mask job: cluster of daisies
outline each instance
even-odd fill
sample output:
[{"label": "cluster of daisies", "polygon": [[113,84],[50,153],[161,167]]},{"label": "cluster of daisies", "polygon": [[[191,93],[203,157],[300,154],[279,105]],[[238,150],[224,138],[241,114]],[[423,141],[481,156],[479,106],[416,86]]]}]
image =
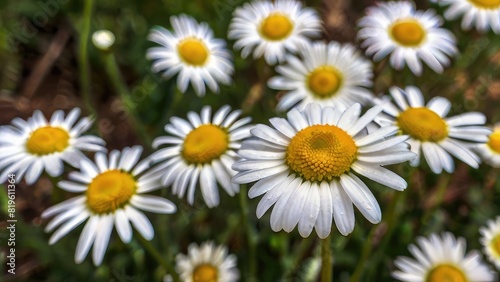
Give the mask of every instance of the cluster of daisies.
[{"label": "cluster of daisies", "polygon": [[[142,211],[164,214],[176,213],[176,206],[171,200],[147,194],[164,187],[193,206],[197,190],[208,208],[215,208],[220,204],[219,187],[231,196],[239,192],[240,184],[254,183],[248,193],[250,199],[262,196],[255,213],[259,219],[273,206],[269,221],[272,230],[291,232],[296,228],[301,236],[308,237],[314,229],[319,238],[328,238],[334,225],[343,236],[351,233],[355,227],[354,206],[371,224],[381,222],[380,205],[363,179],[367,178],[397,191],[406,189],[407,181],[384,166],[408,162],[416,168],[424,159],[432,173],[453,172],[456,166],[453,157],[477,169],[482,158],[496,168],[500,166],[500,128],[485,127],[486,118],[482,113],[472,112],[448,116],[452,104],[444,97],[434,97],[426,102],[423,94],[416,86],[390,87],[388,96],[378,98],[369,90],[373,83],[372,63],[361,54],[355,45],[311,40],[321,34],[321,21],[317,12],[296,1],[278,1],[248,2],[235,10],[228,34],[243,57],[263,58],[269,65],[276,65],[276,75],[268,80],[268,87],[287,92],[277,103],[277,111],[286,111],[286,117],[272,117],[267,124],[252,125],[249,117],[241,117],[242,112],[226,105],[216,109],[206,106],[198,113],[189,111],[186,118],[172,117],[165,127],[166,135],[154,139],[152,146],[156,151],[149,156],[142,157],[142,146],[137,146],[106,152],[104,139],[84,133],[92,126],[92,120],[86,117],[78,120],[80,109],[74,109],[65,117],[63,111],[56,111],[49,121],[38,110],[26,121],[16,117],[10,125],[0,127],[0,182],[4,182],[9,174],[14,173],[18,181],[24,178],[28,185],[34,184],[44,171],[51,177],[62,176],[65,163],[71,167],[66,179],[57,183],[59,188],[79,195],[47,209],[41,216],[52,219],[45,230],[53,233],[48,243],[54,244],[81,224],[85,223],[76,247],[75,262],[82,263],[92,247],[92,258],[95,266],[102,263],[114,226],[121,241],[128,244],[132,239],[132,226],[147,241],[154,237],[154,227]],[[412,2],[380,2],[369,9],[359,23],[358,38],[365,53],[377,61],[389,56],[391,66],[400,71],[406,64],[415,75],[421,75],[424,70],[422,62],[435,72],[441,73],[458,53],[453,33],[441,27],[442,19],[431,10],[416,10]],[[152,69],[169,79],[176,76],[178,89],[184,93],[191,86],[199,96],[205,95],[207,86],[212,92],[219,92],[219,83],[230,84],[234,69],[231,55],[224,40],[215,38],[209,26],[185,15],[170,17],[172,30],[157,28],[151,31],[148,39],[161,45],[148,50],[147,57],[153,60]],[[493,275],[475,252],[465,254],[465,241],[448,233],[418,239],[409,249],[417,260],[400,257],[394,263],[400,269],[393,274],[395,278],[405,281],[440,281],[447,277],[453,281],[493,281]],[[177,255],[177,270],[184,281],[236,281],[239,277],[235,255],[228,255],[225,247],[206,242],[200,246],[190,245],[187,256]],[[448,20],[464,13],[462,26],[467,29],[474,24],[481,32],[489,28],[500,34],[500,2],[484,0],[443,1],[438,4],[451,5],[444,14]],[[486,254],[500,266],[500,219],[480,230]],[[83,152],[95,153],[91,161]]]}]

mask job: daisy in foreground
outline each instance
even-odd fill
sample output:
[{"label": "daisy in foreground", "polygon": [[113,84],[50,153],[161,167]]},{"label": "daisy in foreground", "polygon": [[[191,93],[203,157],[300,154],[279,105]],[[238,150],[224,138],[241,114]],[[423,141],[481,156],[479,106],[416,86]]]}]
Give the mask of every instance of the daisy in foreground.
[{"label": "daisy in foreground", "polygon": [[373,74],[371,63],[360,55],[354,46],[347,44],[315,42],[306,44],[300,51],[301,59],[291,55],[286,56],[287,65],[278,66],[276,70],[281,76],[272,77],[268,83],[270,88],[289,91],[279,102],[277,106],[278,110],[286,110],[298,103],[299,109],[304,109],[308,103],[318,103],[323,106],[332,106],[336,108],[344,109],[356,102],[364,104],[373,98],[371,92],[365,88],[371,86]]},{"label": "daisy in foreground", "polygon": [[301,2],[290,0],[277,0],[273,2],[269,1],[255,1],[251,3],[246,3],[241,7],[237,8],[230,24],[228,38],[237,40],[234,45],[234,49],[242,49],[241,57],[246,58],[253,51],[253,58],[259,58],[264,55],[265,59],[268,64],[274,64],[278,62],[283,62],[285,58],[286,50],[294,52],[307,43],[308,38],[319,35],[321,28],[321,22],[318,14],[313,10],[309,8],[302,8]]},{"label": "daisy in foreground", "polygon": [[212,242],[206,242],[201,244],[199,247],[193,243],[189,245],[187,256],[179,253],[176,257],[176,270],[180,275],[182,281],[189,282],[233,282],[239,280],[239,271],[237,267],[237,260],[234,254],[227,255],[227,248],[223,246],[217,246]]},{"label": "daisy in foreground", "polygon": [[423,11],[419,10],[415,11],[414,3],[402,1],[400,2],[381,2],[376,7],[372,7],[367,10],[367,15],[359,21],[360,30],[357,35],[359,39],[364,40],[361,45],[366,50],[366,54],[373,57],[376,62],[390,54],[390,64],[397,70],[401,70],[406,63],[412,72],[417,75],[422,75],[422,59],[434,72],[443,73],[443,67],[450,65],[449,56],[454,56],[458,53],[454,36],[448,31],[440,27],[443,20],[431,10]]},{"label": "daisy in foreground", "polygon": [[411,137],[408,141],[411,146],[411,150],[419,156],[409,163],[413,166],[419,166],[421,151],[431,170],[438,175],[443,169],[449,173],[454,172],[454,162],[450,154],[474,168],[478,168],[480,159],[472,150],[471,145],[487,142],[491,129],[479,125],[484,125],[486,121],[484,114],[477,112],[471,112],[445,118],[451,107],[451,103],[443,97],[433,97],[425,106],[423,96],[420,90],[413,86],[409,86],[404,90],[393,86],[389,90],[397,106],[384,101],[384,113],[375,119],[381,126],[397,126],[399,135]]},{"label": "daisy in foreground", "polygon": [[81,160],[81,171],[68,174],[71,181],[61,181],[57,185],[66,191],[85,194],[75,197],[52,207],[43,212],[42,217],[47,218],[56,215],[54,219],[48,223],[45,231],[50,232],[58,228],[49,240],[49,244],[54,244],[72,230],[88,219],[78,241],[75,254],[75,262],[80,263],[84,260],[92,245],[94,245],[92,256],[95,265],[101,265],[111,234],[114,225],[121,240],[125,243],[129,243],[132,238],[131,223],[139,233],[147,240],[151,240],[154,235],[153,226],[146,216],[138,210],[167,214],[173,213],[177,210],[173,203],[161,197],[145,195],[142,194],[162,187],[157,178],[145,177],[144,172],[149,166],[150,160],[146,159],[138,163],[142,150],[142,146],[135,146],[131,148],[124,148],[121,152],[116,150],[111,152],[108,159],[104,153],[96,153],[95,158],[95,164],[87,159]]},{"label": "daisy in foreground", "polygon": [[257,217],[261,218],[270,207],[274,205],[270,220],[271,228],[276,232],[282,229],[290,233],[297,224],[300,235],[307,238],[314,229],[320,238],[326,238],[331,232],[332,216],[340,233],[346,235],[352,232],[355,223],[353,205],[372,223],[378,223],[381,219],[380,207],[370,190],[354,172],[358,173],[372,180],[399,191],[405,190],[407,183],[403,178],[382,166],[408,161],[415,156],[404,142],[408,136],[384,137],[395,134],[398,128],[394,126],[383,127],[370,134],[365,134],[365,128],[382,109],[378,107],[371,108],[360,118],[361,106],[356,103],[344,111],[328,107],[322,108],[317,104],[310,104],[302,111],[295,109],[288,112],[287,119],[279,118],[269,119],[274,128],[260,124],[250,131],[255,138],[244,141],[238,153],[244,159],[235,163],[232,168],[240,172],[232,178],[235,183],[249,183],[257,181],[248,192],[250,199],[265,194],[257,206]]},{"label": "daisy in foreground", "polygon": [[177,73],[177,85],[180,91],[184,93],[187,89],[190,81],[198,96],[205,96],[205,82],[212,91],[217,93],[219,90],[218,82],[225,84],[230,84],[233,71],[233,66],[230,53],[225,49],[225,41],[220,39],[214,39],[213,32],[206,22],[198,24],[194,18],[184,15],[170,17],[170,21],[173,28],[173,33],[161,27],[154,28],[149,35],[148,39],[163,46],[164,47],[154,47],[147,50],[147,59],[155,60],[152,66],[154,72],[163,72],[164,78],[170,78]]},{"label": "daisy in foreground", "polygon": [[160,149],[150,157],[156,162],[161,162],[148,174],[153,176],[160,174],[163,185],[168,186],[172,185],[173,194],[183,198],[187,190],[187,200],[192,206],[194,202],[195,189],[199,181],[203,197],[208,207],[218,206],[219,202],[218,182],[227,193],[232,196],[239,191],[239,185],[231,182],[231,177],[236,173],[231,167],[238,157],[234,150],[239,149],[241,140],[250,136],[250,117],[237,120],[241,114],[240,110],[230,112],[230,106],[222,106],[211,118],[211,107],[205,106],[201,111],[201,116],[193,112],[188,113],[188,121],[177,117],[172,117],[169,124],[165,125],[165,131],[174,136],[164,136],[156,138],[153,143],[153,147],[156,148],[162,145],[168,145],[164,148]]},{"label": "daisy in foreground", "polygon": [[412,244],[408,248],[410,252],[416,259],[405,257],[398,257],[394,263],[399,270],[393,272],[393,277],[401,281],[415,281],[438,282],[448,281],[459,282],[483,282],[494,281],[494,275],[482,261],[480,253],[476,251],[471,251],[466,256],[466,241],[462,238],[457,239],[450,233],[444,233],[440,235],[432,234],[429,238],[421,237],[417,238],[418,247]]},{"label": "daisy in foreground", "polygon": [[484,247],[484,252],[487,256],[489,260],[495,264],[498,269],[500,269],[500,217],[497,217],[496,220],[491,220],[487,222],[487,227],[483,227],[479,229],[481,236],[480,242]]},{"label": "daisy in foreground", "polygon": [[440,0],[438,4],[445,5],[451,5],[444,13],[445,18],[449,20],[455,19],[462,15],[463,15],[462,23],[461,25],[463,30],[468,30],[475,25],[476,29],[483,32],[491,28],[496,34],[500,34],[500,1],[496,0]]},{"label": "daisy in foreground", "polygon": [[39,110],[35,110],[32,117],[26,121],[19,118],[12,119],[12,125],[0,126],[0,133],[0,171],[4,170],[0,175],[0,184],[6,180],[8,174],[14,173],[18,182],[24,175],[27,184],[31,185],[36,181],[44,170],[52,177],[60,176],[64,169],[63,161],[78,169],[80,160],[85,157],[81,151],[105,151],[104,145],[105,141],[99,137],[91,135],[80,136],[91,127],[93,121],[87,117],[82,118],[75,124],[80,114],[80,108],[74,108],[65,118],[62,110],[55,111],[49,122]]},{"label": "daisy in foreground", "polygon": [[477,150],[483,160],[487,163],[496,168],[500,168],[500,122],[495,125],[493,129],[493,133],[489,134],[488,141],[484,144],[480,144],[477,146]]}]

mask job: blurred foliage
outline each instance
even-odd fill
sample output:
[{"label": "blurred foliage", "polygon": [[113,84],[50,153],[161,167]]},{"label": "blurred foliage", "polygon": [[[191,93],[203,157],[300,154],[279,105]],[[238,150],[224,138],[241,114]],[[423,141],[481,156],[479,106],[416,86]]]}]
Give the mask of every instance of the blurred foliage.
[{"label": "blurred foliage", "polygon": [[[184,95],[177,90],[175,78],[168,82],[150,70],[151,62],[145,58],[146,49],[154,45],[146,39],[150,29],[157,25],[170,28],[169,16],[184,13],[209,24],[217,38],[225,38],[233,10],[245,0],[196,0],[192,1],[162,0],[96,1],[90,30],[110,29],[117,38],[113,51],[140,119],[150,137],[162,136],[164,126],[173,115],[185,118],[187,111],[199,111],[204,104],[218,108],[225,104],[241,109],[257,123],[266,123],[270,117],[285,115],[274,110],[278,98],[281,94],[266,87],[266,80],[275,72],[261,60],[242,59],[238,52],[234,53],[235,73],[231,86],[221,85],[220,94],[207,93],[203,98],[197,97],[191,88]],[[407,165],[393,166],[394,170],[410,181],[404,196],[396,196],[397,192],[365,179],[380,203],[384,218],[382,224],[372,225],[356,210],[356,227],[351,235],[345,237],[333,230],[334,281],[348,281],[362,256],[367,239],[373,248],[365,265],[361,281],[390,281],[394,257],[409,254],[407,247],[416,237],[442,231],[449,231],[466,238],[468,249],[480,249],[478,228],[500,214],[500,185],[498,170],[483,164],[477,171],[460,163],[452,176],[442,204],[433,206],[439,180],[426,166],[414,171]],[[18,276],[3,276],[10,281],[161,281],[165,272],[139,244],[136,233],[131,244],[122,244],[114,230],[103,266],[95,268],[88,257],[81,265],[74,264],[73,255],[82,225],[52,247],[48,245],[49,234],[43,233],[40,211],[52,204],[49,188],[36,200],[30,199],[18,213],[17,238]],[[489,124],[500,120],[500,36],[461,30],[457,19],[443,25],[457,36],[461,54],[443,74],[437,74],[426,68],[423,76],[415,78],[407,68],[400,72],[390,69],[387,60],[374,64],[376,78],[373,90],[376,95],[387,93],[388,86],[418,85],[428,99],[434,96],[444,96],[452,101],[451,115],[471,111],[480,111],[487,115]],[[7,0],[0,2],[0,98],[17,101],[33,66],[44,53],[56,33],[63,27],[70,27],[72,35],[66,46],[65,58],[73,72],[77,71],[75,55],[82,20],[83,0]],[[236,253],[243,280],[247,280],[248,262],[247,240],[237,196],[232,198],[221,192],[221,207],[206,209],[198,191],[194,207],[171,195],[167,188],[156,193],[175,201],[178,207],[176,215],[148,215],[154,224],[156,233],[153,245],[172,263],[176,253],[185,252],[189,243],[211,240],[228,245],[231,253]],[[269,228],[269,211],[260,221],[254,216],[258,198],[250,201],[248,218],[258,233],[258,281],[299,281],[314,280],[314,268],[319,262],[319,240],[314,233],[308,238],[302,239],[295,229],[290,235],[283,232],[275,233]],[[90,44],[89,55],[92,73],[92,94],[100,113],[114,121],[126,121],[128,116],[105,71],[103,55]],[[399,215],[389,242],[382,246],[387,229],[386,218],[392,202],[397,199],[394,209]],[[373,1],[353,1],[348,8],[350,14],[360,16]],[[324,19],[331,16],[325,1],[306,1],[307,5],[317,9]],[[137,144],[137,138],[117,136],[121,143],[110,142],[110,148]],[[68,94],[76,97],[80,106],[77,75],[71,81],[74,91]],[[423,1],[416,1],[419,8],[435,8],[441,15],[443,9]],[[24,196],[41,187],[28,187],[21,183],[18,188]],[[0,213],[4,219],[6,200],[3,186],[0,201],[2,205]],[[324,36],[323,40],[340,40],[333,29]],[[51,99],[53,93],[36,93],[44,99]],[[0,264],[5,269],[5,257],[2,253]],[[358,18],[348,18],[351,26]],[[234,42],[226,41],[230,50]],[[426,222],[422,221],[426,214],[430,215]],[[15,116],[7,116],[6,123]],[[150,149],[151,144],[141,144]],[[64,198],[72,196],[65,192]]]}]

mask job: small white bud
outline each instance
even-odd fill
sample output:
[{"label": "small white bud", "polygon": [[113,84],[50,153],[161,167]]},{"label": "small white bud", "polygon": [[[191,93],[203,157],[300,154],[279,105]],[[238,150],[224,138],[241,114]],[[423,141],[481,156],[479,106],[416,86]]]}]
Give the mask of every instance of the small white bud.
[{"label": "small white bud", "polygon": [[111,48],[115,41],[115,37],[113,33],[111,31],[103,29],[104,30],[98,30],[93,33],[92,37],[92,41],[96,48],[101,49],[99,50],[105,51],[109,50]]}]

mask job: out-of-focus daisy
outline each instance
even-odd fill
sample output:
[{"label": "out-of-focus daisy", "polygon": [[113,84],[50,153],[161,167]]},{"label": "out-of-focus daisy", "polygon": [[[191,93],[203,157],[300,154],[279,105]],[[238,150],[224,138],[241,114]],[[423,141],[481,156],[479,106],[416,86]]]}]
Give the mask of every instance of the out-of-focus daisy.
[{"label": "out-of-focus daisy", "polygon": [[82,118],[75,124],[80,114],[80,108],[74,108],[65,118],[62,110],[55,111],[48,122],[43,114],[37,109],[27,121],[20,118],[13,119],[10,125],[0,126],[0,172],[0,183],[4,182],[9,174],[14,173],[18,181],[24,176],[28,185],[34,184],[44,170],[52,177],[60,176],[64,169],[63,161],[75,167],[79,167],[80,160],[85,157],[81,151],[105,151],[104,140],[96,136],[90,135],[80,136],[91,127],[93,121],[87,117]]},{"label": "out-of-focus daisy", "polygon": [[105,154],[100,152],[95,154],[95,164],[87,159],[82,160],[80,171],[70,172],[69,177],[70,181],[61,181],[57,185],[66,191],[83,194],[49,208],[41,216],[45,218],[55,216],[48,224],[45,231],[50,232],[57,228],[49,240],[49,244],[54,244],[71,231],[88,219],[78,241],[75,253],[75,262],[80,263],[84,260],[93,244],[92,258],[95,265],[101,264],[106,251],[113,227],[114,225],[120,238],[124,243],[130,242],[132,237],[131,223],[139,233],[147,240],[151,240],[154,235],[153,225],[140,210],[166,214],[174,213],[177,209],[173,203],[161,197],[144,195],[144,193],[160,188],[161,185],[157,178],[145,177],[144,173],[149,166],[151,160],[146,159],[138,163],[142,150],[142,146],[135,146],[131,148],[124,148],[121,152],[116,150],[111,152],[108,159]]},{"label": "out-of-focus daisy", "polygon": [[484,247],[484,252],[487,256],[489,260],[495,264],[498,269],[500,269],[500,217],[497,217],[496,220],[491,220],[487,222],[487,227],[482,227],[479,229],[481,236],[480,242]]},{"label": "out-of-focus daisy", "polygon": [[240,171],[232,178],[235,183],[249,183],[257,181],[248,192],[250,199],[265,194],[259,203],[257,209],[257,217],[261,217],[274,204],[270,220],[271,228],[276,232],[282,229],[290,233],[298,223],[298,232],[304,237],[309,236],[314,227],[320,239],[327,237],[331,233],[332,215],[339,232],[345,236],[352,231],[355,223],[353,203],[371,223],[378,223],[381,218],[380,208],[374,196],[366,185],[354,172],[394,189],[401,191],[408,185],[402,177],[381,166],[405,162],[415,156],[404,142],[408,137],[402,136],[384,138],[398,131],[396,126],[389,125],[367,135],[364,129],[382,109],[378,107],[371,108],[360,118],[361,105],[356,103],[344,111],[330,107],[321,108],[317,103],[309,104],[303,112],[295,108],[288,112],[287,118],[273,118],[269,120],[274,128],[260,124],[250,131],[255,138],[244,141],[238,154],[244,159],[233,164],[233,169]]},{"label": "out-of-focus daisy", "polygon": [[193,112],[188,113],[188,121],[177,117],[172,117],[169,124],[165,125],[165,131],[173,135],[159,137],[154,140],[152,147],[156,148],[162,145],[168,145],[164,148],[160,149],[150,157],[156,162],[162,162],[151,171],[151,175],[160,173],[163,185],[168,186],[172,185],[172,193],[183,198],[187,190],[187,199],[191,206],[194,202],[195,189],[199,181],[203,197],[208,207],[216,207],[219,203],[218,182],[231,197],[239,191],[239,185],[231,182],[231,177],[236,173],[231,167],[238,157],[235,151],[240,147],[240,141],[250,135],[250,117],[236,120],[242,114],[240,110],[230,112],[230,106],[222,106],[211,118],[211,107],[205,106],[201,111],[201,116]]},{"label": "out-of-focus daisy", "polygon": [[205,83],[214,93],[219,91],[218,81],[224,84],[230,84],[231,80],[231,76],[234,70],[230,54],[226,49],[224,40],[214,38],[213,32],[206,22],[198,24],[196,20],[186,15],[170,16],[170,21],[173,28],[173,33],[161,27],[154,28],[149,34],[148,39],[163,46],[150,48],[147,52],[147,58],[154,60],[152,67],[155,72],[163,72],[164,77],[169,78],[177,74],[177,86],[181,92],[185,92],[190,81],[198,96],[205,96]]},{"label": "out-of-focus daisy", "polygon": [[301,59],[291,55],[287,56],[287,65],[278,66],[276,70],[281,76],[272,77],[268,83],[270,88],[289,91],[279,102],[277,108],[281,110],[286,110],[298,103],[299,109],[304,109],[307,104],[315,102],[323,106],[332,106],[337,108],[344,109],[356,102],[363,104],[373,98],[369,90],[365,88],[371,86],[373,74],[370,63],[359,54],[354,46],[347,44],[342,45],[335,42],[328,43],[318,42],[307,45],[300,51]]},{"label": "out-of-focus daisy", "polygon": [[435,72],[441,73],[444,67],[450,64],[449,56],[453,56],[458,53],[454,36],[448,31],[440,27],[443,20],[432,10],[415,10],[414,3],[403,1],[401,2],[380,2],[376,7],[372,7],[367,10],[367,15],[360,20],[358,24],[361,28],[358,33],[358,38],[364,40],[361,45],[366,51],[366,55],[373,56],[374,61],[378,61],[390,54],[390,63],[395,69],[400,70],[407,64],[411,71],[418,76],[422,74],[421,59]]},{"label": "out-of-focus daisy", "polygon": [[188,255],[180,254],[176,255],[176,270],[179,274],[182,280],[186,282],[233,282],[239,280],[239,271],[237,267],[237,260],[235,255],[231,254],[228,255],[227,247],[223,246],[217,246],[212,242],[203,242],[200,247],[193,243],[188,246]]},{"label": "out-of-focus daisy", "polygon": [[389,102],[384,102],[384,113],[375,119],[382,126],[390,125],[399,127],[399,135],[410,136],[409,143],[412,151],[419,156],[409,163],[413,166],[419,166],[421,151],[431,170],[438,175],[443,169],[450,173],[454,171],[454,162],[450,154],[474,168],[478,167],[480,159],[472,150],[471,145],[488,141],[488,136],[492,131],[488,128],[483,126],[486,120],[484,114],[477,112],[471,112],[445,118],[451,107],[451,103],[443,97],[433,97],[425,106],[423,96],[420,90],[413,86],[409,86],[404,90],[393,86],[389,90],[397,106]]},{"label": "out-of-focus daisy", "polygon": [[268,64],[274,64],[277,62],[283,62],[285,58],[286,50],[294,52],[307,43],[308,37],[316,36],[320,33],[321,25],[320,19],[316,11],[309,8],[303,8],[301,2],[290,0],[278,0],[274,1],[255,1],[250,3],[246,3],[241,7],[237,8],[229,28],[228,38],[237,40],[234,45],[234,49],[242,49],[241,55],[245,59],[253,50],[253,57],[256,58],[263,56]]},{"label": "out-of-focus daisy", "polygon": [[484,161],[492,166],[497,168],[500,167],[500,122],[495,125],[493,129],[493,133],[489,134],[488,141],[484,144],[479,144],[477,147],[478,152]]},{"label": "out-of-focus daisy", "polygon": [[466,254],[466,243],[463,237],[457,239],[450,233],[443,233],[442,235],[432,234],[429,238],[421,237],[416,238],[418,246],[411,244],[408,248],[410,252],[416,259],[405,257],[398,257],[394,263],[399,270],[393,272],[393,277],[401,281],[415,281],[438,282],[448,281],[459,282],[483,282],[494,281],[494,275],[482,261],[480,253],[476,251],[471,251]]},{"label": "out-of-focus daisy", "polygon": [[476,29],[483,32],[491,28],[496,34],[500,34],[500,1],[496,0],[439,0],[438,3],[442,5],[451,5],[444,13],[445,18],[449,20],[455,19],[462,15],[463,17],[461,26],[463,30],[468,30],[475,25]]}]

